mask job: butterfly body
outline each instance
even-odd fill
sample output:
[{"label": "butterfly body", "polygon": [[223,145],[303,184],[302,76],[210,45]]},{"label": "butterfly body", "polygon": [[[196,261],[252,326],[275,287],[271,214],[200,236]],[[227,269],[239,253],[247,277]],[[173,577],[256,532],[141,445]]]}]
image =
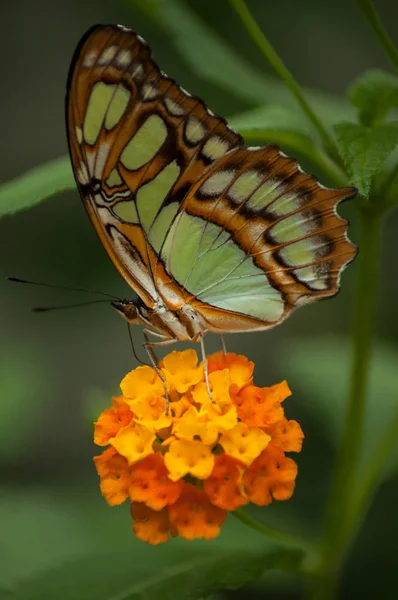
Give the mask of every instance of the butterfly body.
[{"label": "butterfly body", "polygon": [[211,112],[199,98],[194,97],[164,74],[152,60],[149,47],[136,33],[122,26],[95,26],[84,37],[76,50],[69,75],[66,105],[69,148],[76,181],[87,212],[107,252],[122,276],[139,297],[139,301],[114,303],[114,307],[130,323],[140,323],[158,335],[159,343],[177,340],[197,340],[208,331],[219,333],[263,330],[281,323],[297,306],[338,293],[341,271],[355,256],[357,248],[347,239],[347,222],[337,215],[336,207],[339,202],[355,195],[355,188],[327,189],[274,145],[257,148],[246,147],[241,136],[230,128],[224,119]]},{"label": "butterfly body", "polygon": [[184,305],[180,309],[174,310],[170,310],[160,298],[159,298],[153,309],[148,309],[142,302],[126,301],[112,303],[113,307],[117,310],[128,323],[144,325],[147,330],[153,332],[159,340],[168,341],[197,341],[201,335],[205,334],[207,330],[206,324],[200,314],[188,305]]}]

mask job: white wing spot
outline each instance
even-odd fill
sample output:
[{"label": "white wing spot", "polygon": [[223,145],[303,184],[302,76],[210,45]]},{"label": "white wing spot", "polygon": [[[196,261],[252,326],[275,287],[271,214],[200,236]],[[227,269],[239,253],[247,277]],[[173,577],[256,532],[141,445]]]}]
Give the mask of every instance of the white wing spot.
[{"label": "white wing spot", "polygon": [[207,158],[211,160],[215,160],[219,158],[225,154],[230,148],[229,143],[218,136],[213,136],[208,139],[203,148],[202,152]]},{"label": "white wing spot", "polygon": [[96,152],[93,152],[87,151],[86,156],[88,170],[90,175],[93,176],[94,172],[94,164],[96,156]]},{"label": "white wing spot", "polygon": [[137,82],[141,82],[143,78],[144,74],[144,69],[142,65],[138,63],[133,63],[131,70],[131,75],[134,81]]},{"label": "white wing spot", "polygon": [[124,50],[120,51],[116,59],[118,66],[123,67],[127,67],[130,62],[131,62],[132,56],[131,52],[128,48]]},{"label": "white wing spot", "polygon": [[102,142],[99,146],[95,160],[94,175],[97,179],[101,179],[109,152],[111,146],[111,142]]},{"label": "white wing spot", "polygon": [[263,178],[259,172],[253,169],[250,169],[244,173],[237,178],[231,186],[228,192],[228,197],[233,201],[237,203],[241,203],[245,201],[259,187],[261,183]]},{"label": "white wing spot", "polygon": [[77,139],[79,145],[81,145],[83,140],[83,135],[82,128],[78,126],[75,126],[76,139]]},{"label": "white wing spot", "polygon": [[79,167],[76,171],[76,175],[79,182],[86,185],[89,183],[89,176],[87,168],[85,163],[82,161],[80,164],[80,169]]},{"label": "white wing spot", "polygon": [[176,102],[170,97],[166,96],[164,99],[164,103],[169,113],[173,116],[182,116],[186,113],[185,109]]},{"label": "white wing spot", "polygon": [[99,58],[98,63],[100,65],[105,65],[111,62],[115,57],[117,53],[118,49],[116,46],[111,46],[105,49],[104,49]]},{"label": "white wing spot", "polygon": [[97,57],[97,52],[93,51],[90,51],[85,57],[83,61],[83,67],[87,67],[87,68],[91,67],[95,64]]},{"label": "white wing spot", "polygon": [[231,170],[224,170],[216,172],[209,176],[203,183],[200,187],[199,190],[200,193],[206,196],[212,197],[221,195],[226,189],[230,184],[234,178],[236,174],[236,170],[229,169]]},{"label": "white wing spot", "polygon": [[144,83],[142,87],[142,99],[145,100],[153,100],[160,96],[160,91],[157,87],[150,83]]},{"label": "white wing spot", "polygon": [[196,118],[191,116],[188,120],[185,127],[185,135],[189,143],[196,144],[202,140],[206,134],[206,130],[201,122]]}]

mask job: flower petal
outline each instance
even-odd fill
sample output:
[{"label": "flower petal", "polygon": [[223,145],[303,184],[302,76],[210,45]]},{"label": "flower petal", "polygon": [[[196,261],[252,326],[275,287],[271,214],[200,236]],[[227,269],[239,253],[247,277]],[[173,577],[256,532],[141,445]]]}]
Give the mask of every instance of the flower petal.
[{"label": "flower petal", "polygon": [[109,505],[117,505],[122,503],[127,499],[131,476],[127,461],[124,457],[117,453],[113,447],[109,447],[100,455],[93,458],[100,478],[100,488],[103,495]]},{"label": "flower petal", "polygon": [[184,394],[193,386],[203,379],[203,365],[197,366],[198,358],[196,352],[192,349],[181,352],[174,351],[165,357],[161,363],[161,367],[162,372],[170,386],[171,389],[176,389],[180,394]]},{"label": "flower petal", "polygon": [[246,493],[251,502],[260,506],[264,506],[270,504],[273,498],[276,500],[284,500],[289,499],[292,495],[294,490],[297,473],[297,465],[292,459],[285,457],[283,450],[271,444],[269,445],[245,472],[243,480],[244,482]]},{"label": "flower petal", "polygon": [[181,493],[183,485],[182,481],[172,482],[168,476],[168,471],[164,463],[164,459],[161,454],[157,453],[149,456],[133,466],[131,470],[131,475],[129,493],[132,501],[146,504],[150,508],[156,511],[159,511],[169,504],[173,504],[177,500]]},{"label": "flower petal", "polygon": [[257,427],[251,427],[240,421],[234,428],[224,433],[221,437],[219,442],[226,453],[249,466],[260,454],[268,444],[270,440],[270,436]]},{"label": "flower petal", "polygon": [[304,434],[298,422],[294,420],[288,420],[284,418],[265,430],[272,437],[272,444],[281,448],[286,452],[300,452],[303,444]]},{"label": "flower petal", "polygon": [[208,357],[208,369],[209,373],[225,369],[229,369],[230,378],[233,392],[236,393],[247,384],[251,383],[254,367],[254,363],[250,361],[244,356],[233,353],[224,354],[223,352],[219,352]]},{"label": "flower petal", "polygon": [[[220,405],[231,404],[232,401],[229,393],[230,385],[230,377],[228,369],[224,369],[223,371],[215,371],[209,375],[209,382],[212,396],[215,404]],[[213,403],[208,393],[206,383],[202,382],[197,384],[192,392],[193,400],[198,404],[205,405]]]},{"label": "flower petal", "polygon": [[153,453],[153,447],[152,445],[156,437],[154,433],[137,423],[133,423],[122,429],[118,433],[115,437],[110,439],[111,445],[123,456],[127,459],[129,464],[131,465]]},{"label": "flower petal", "polygon": [[242,478],[245,469],[245,465],[239,461],[225,454],[223,454],[215,457],[215,465],[212,473],[208,479],[204,482],[204,489],[212,504],[226,510],[234,510],[243,505],[247,504],[249,500],[245,494]]},{"label": "flower petal", "polygon": [[205,418],[200,419],[199,411],[193,406],[191,406],[180,419],[176,420],[172,429],[173,433],[177,438],[192,441],[197,440],[207,445],[212,445],[217,441],[219,433],[217,427],[205,417]]},{"label": "flower petal", "polygon": [[164,387],[163,383],[153,368],[148,366],[140,366],[126,375],[120,385],[123,394],[127,404],[131,405],[133,401],[148,397],[153,395],[160,396],[164,395]]},{"label": "flower petal", "polygon": [[129,424],[133,416],[128,405],[124,402],[123,396],[112,399],[113,408],[105,409],[94,424],[94,443],[100,446],[104,446],[108,444],[110,438],[115,436],[121,428]]},{"label": "flower petal", "polygon": [[206,479],[212,472],[214,465],[214,456],[211,451],[211,447],[198,441],[178,440],[170,442],[169,450],[165,455],[165,463],[169,473],[169,478],[173,481],[180,479],[188,474],[199,479]]},{"label": "flower petal", "polygon": [[227,511],[221,509],[213,505],[205,493],[191,484],[185,484],[181,495],[177,502],[168,508],[170,522],[175,528],[180,536],[185,539],[190,540],[201,538],[209,539],[213,539],[218,536],[220,532],[220,528],[226,517]]},{"label": "flower petal", "polygon": [[280,400],[280,395],[278,390],[274,386],[270,388],[259,388],[253,385],[249,385],[240,391],[235,400],[239,417],[242,421],[249,425],[260,427],[266,427],[275,423],[283,419],[284,413]]},{"label": "flower petal", "polygon": [[167,509],[165,509],[158,511],[154,511],[144,504],[133,502],[131,505],[130,512],[133,519],[132,529],[136,537],[152,545],[157,545],[166,542],[170,533],[173,537],[177,534],[172,528],[169,519]]}]

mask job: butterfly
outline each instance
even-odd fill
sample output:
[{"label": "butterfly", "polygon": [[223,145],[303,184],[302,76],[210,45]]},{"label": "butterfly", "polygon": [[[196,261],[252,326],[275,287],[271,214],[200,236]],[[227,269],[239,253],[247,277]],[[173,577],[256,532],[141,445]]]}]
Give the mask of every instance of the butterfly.
[{"label": "butterfly", "polygon": [[285,155],[277,146],[247,147],[239,134],[231,129],[225,120],[208,109],[202,100],[192,95],[163,73],[152,59],[149,46],[138,34],[120,25],[99,25],[90,29],[79,43],[72,60],[67,87],[66,112],[69,149],[75,178],[83,203],[102,243],[117,269],[138,296],[138,301],[120,301],[112,304],[128,322],[142,324],[157,337],[155,344],[166,344],[179,340],[202,341],[205,332],[220,333],[258,331],[279,325],[299,305],[337,294],[342,270],[355,256],[356,248],[347,238],[347,221],[338,216],[336,207],[340,201],[356,196],[356,188],[328,189],[302,170],[296,160]]}]

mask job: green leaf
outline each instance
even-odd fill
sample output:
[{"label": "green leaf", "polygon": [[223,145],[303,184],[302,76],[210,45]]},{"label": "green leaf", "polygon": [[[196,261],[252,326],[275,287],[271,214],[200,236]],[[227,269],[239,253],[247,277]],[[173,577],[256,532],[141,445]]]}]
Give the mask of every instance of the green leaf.
[{"label": "green leaf", "polygon": [[49,369],[41,355],[34,349],[26,344],[20,347],[9,342],[5,342],[0,348],[1,357],[0,366],[0,463],[11,465],[24,455],[32,441],[37,430],[37,423],[46,393],[49,386]]},{"label": "green leaf", "polygon": [[351,102],[358,110],[358,115],[360,122],[364,125],[371,127],[381,125],[385,119],[389,111],[398,107],[398,77],[381,70],[376,69],[366,71],[352,84],[348,91],[348,95]]},{"label": "green leaf", "polygon": [[30,170],[10,181],[0,185],[0,217],[8,214],[12,214],[31,207],[54,195],[69,189],[75,189],[75,183],[71,168],[69,156],[65,156],[60,158],[50,161]]},{"label": "green leaf", "polygon": [[278,105],[272,104],[245,112],[231,117],[228,122],[239,131],[258,128],[274,131],[284,131],[298,133],[304,136],[310,137],[314,132],[312,125],[307,120],[300,111]]},{"label": "green leaf", "polygon": [[151,548],[143,545],[133,553],[115,551],[87,556],[83,556],[44,573],[17,588],[13,600],[58,600],[76,598],[87,600],[172,600],[200,599],[207,597],[211,592],[221,589],[237,589],[261,576],[265,571],[276,567],[288,569],[293,568],[303,557],[299,551],[285,550],[261,551],[250,550],[236,546],[230,549],[216,543],[209,543],[205,546],[190,548],[187,543],[173,543],[167,548]]},{"label": "green leaf", "polygon": [[373,179],[384,162],[398,145],[398,122],[391,123],[372,129],[365,126],[346,122],[335,124],[334,128],[336,133],[338,148],[346,166],[350,177],[350,183],[358,188],[360,194],[368,199],[370,192]]},{"label": "green leaf", "polygon": [[312,156],[317,150],[310,136],[312,132],[308,122],[299,111],[290,110],[281,106],[270,105],[232,116],[228,121],[231,126],[242,134],[247,143],[253,143],[264,144],[275,143],[282,147],[292,152],[297,152]]},{"label": "green leaf", "polygon": [[347,186],[346,176],[311,138],[314,133],[312,126],[304,117],[300,111],[281,106],[269,105],[241,113],[230,118],[228,123],[242,134],[247,144],[265,144],[274,143],[280,146],[283,150],[298,156],[300,160],[304,158],[308,160],[319,176],[325,177],[332,186]]},{"label": "green leaf", "polygon": [[[242,57],[238,50],[234,50],[197,16],[187,3],[177,0],[151,0],[154,5],[157,1],[158,9],[151,14],[157,18],[159,26],[169,35],[170,43],[174,44],[184,59],[198,75],[215,84],[245,101],[258,104],[282,104],[292,107],[303,120],[303,115],[295,100],[283,83],[252,66]],[[318,116],[328,124],[344,119],[355,119],[354,111],[348,102],[335,96],[312,90],[304,90]],[[127,4],[142,12],[145,4],[142,0],[127,0]]]},{"label": "green leaf", "polygon": [[[348,395],[351,358],[351,343],[349,338],[333,336],[303,340],[290,340],[288,345],[282,345],[280,352],[283,357],[284,374],[296,394],[295,389],[300,390],[300,402],[312,416],[323,432],[324,436],[333,444],[337,446],[341,437],[345,416],[346,404]],[[392,420],[396,418],[398,407],[397,371],[398,353],[396,349],[388,345],[379,343],[373,350],[367,401],[367,407],[363,454],[363,465],[367,462],[383,438]],[[398,443],[395,453],[391,456],[386,476],[398,468]]]},{"label": "green leaf", "polygon": [[[75,484],[48,494],[48,489],[31,490],[26,486],[13,493],[3,488],[0,495],[0,515],[3,525],[0,543],[3,559],[1,565],[3,586],[14,588],[13,600],[69,600],[73,598],[80,600],[111,600],[192,599],[205,597],[215,589],[236,589],[259,577],[268,569],[275,568],[296,571],[303,560],[303,553],[274,543],[233,519],[229,519],[216,540],[187,542],[177,538],[157,547],[152,547],[134,538],[131,530],[128,506],[110,509],[100,496],[99,489],[80,488]],[[10,577],[9,570],[14,570],[14,575]]]}]

